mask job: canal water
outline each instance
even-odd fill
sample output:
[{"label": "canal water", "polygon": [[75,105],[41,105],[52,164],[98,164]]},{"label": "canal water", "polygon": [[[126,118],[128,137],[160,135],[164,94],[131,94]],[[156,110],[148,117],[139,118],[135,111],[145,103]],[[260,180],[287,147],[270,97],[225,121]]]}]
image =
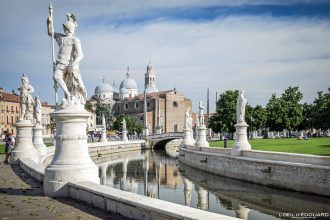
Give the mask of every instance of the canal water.
[{"label": "canal water", "polygon": [[100,174],[101,184],[127,191],[196,208],[225,215],[252,220],[291,219],[290,215],[296,215],[296,213],[330,213],[330,198],[289,191],[276,189],[260,185],[245,182],[206,173],[187,166],[181,163],[176,159],[177,154],[177,148],[167,146],[166,150],[133,151],[107,155],[94,159],[95,163],[99,166]]}]

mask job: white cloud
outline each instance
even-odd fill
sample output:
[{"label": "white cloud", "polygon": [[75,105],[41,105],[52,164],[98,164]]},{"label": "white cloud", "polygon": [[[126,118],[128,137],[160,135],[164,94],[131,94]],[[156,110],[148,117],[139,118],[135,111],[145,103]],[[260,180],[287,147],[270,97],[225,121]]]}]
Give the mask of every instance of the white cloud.
[{"label": "white cloud", "polygon": [[[250,103],[265,105],[273,91],[280,95],[290,84],[299,86],[304,95],[306,101],[311,102],[316,96],[316,91],[328,89],[330,80],[330,43],[330,21],[306,18],[286,19],[267,17],[244,17],[230,16],[225,18],[202,22],[172,21],[162,20],[132,25],[113,26],[100,23],[88,26],[79,26],[78,35],[81,41],[85,57],[81,64],[81,71],[90,96],[104,74],[108,82],[112,84],[114,79],[118,85],[125,76],[127,65],[131,67],[131,75],[138,83],[141,92],[146,66],[150,59],[157,73],[157,86],[164,90],[176,87],[197,104],[199,100],[206,101],[206,89],[211,87],[211,98],[214,103],[215,91],[222,92],[229,89],[244,89]],[[53,102],[51,74],[50,40],[46,33],[47,4],[32,4],[33,8],[19,8],[13,19],[8,19],[11,15],[2,8],[0,15],[0,24],[3,31],[0,35],[2,52],[0,62],[1,68],[1,86],[8,90],[18,83],[22,73],[27,73],[42,99]],[[145,1],[145,5],[128,4],[125,8],[120,1],[100,1],[93,7],[84,2],[75,7],[72,2],[66,3],[54,1],[56,13],[56,30],[60,31],[60,25],[65,19],[64,13],[71,8],[76,8],[78,18],[96,17],[101,14],[121,13],[124,9],[136,14],[148,9],[163,7],[181,7],[188,2],[176,1],[167,1],[167,6],[158,1]],[[198,1],[189,1],[191,5],[214,4],[219,1],[202,2]],[[14,4],[5,7],[9,10],[14,9]],[[226,4],[232,1],[222,1]]]}]

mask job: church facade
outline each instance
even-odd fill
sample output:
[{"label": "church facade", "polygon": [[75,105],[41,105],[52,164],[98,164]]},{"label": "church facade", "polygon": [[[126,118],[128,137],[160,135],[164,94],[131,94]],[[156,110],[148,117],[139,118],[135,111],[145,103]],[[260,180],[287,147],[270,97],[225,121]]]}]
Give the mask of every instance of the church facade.
[{"label": "church facade", "polygon": [[[146,123],[149,133],[155,133],[182,132],[184,124],[184,115],[188,108],[191,114],[192,105],[192,101],[184,96],[182,93],[174,89],[163,91],[158,91],[156,84],[156,75],[153,67],[149,64],[146,69],[144,90],[146,94],[146,107],[147,105]],[[88,102],[95,106],[97,102],[107,103],[107,104],[111,105],[114,116],[122,114],[130,115],[138,118],[143,124],[144,120],[144,92],[139,94],[137,84],[134,79],[130,78],[129,69],[127,69],[126,78],[122,81],[118,90],[103,81],[103,82],[96,87],[93,95]]]}]

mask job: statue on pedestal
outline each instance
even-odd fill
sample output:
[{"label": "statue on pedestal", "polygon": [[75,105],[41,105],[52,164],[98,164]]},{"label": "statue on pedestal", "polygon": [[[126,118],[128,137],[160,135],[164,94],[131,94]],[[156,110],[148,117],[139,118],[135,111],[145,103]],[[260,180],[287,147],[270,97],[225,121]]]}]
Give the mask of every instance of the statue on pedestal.
[{"label": "statue on pedestal", "polygon": [[33,86],[29,84],[29,81],[26,75],[24,74],[23,73],[22,79],[22,83],[20,87],[18,89],[20,92],[20,119],[23,120],[31,120],[32,122],[33,117],[32,115],[34,100],[32,96],[32,94],[34,91],[34,90]]},{"label": "statue on pedestal", "polygon": [[57,41],[59,48],[58,54],[55,62],[54,73],[53,77],[54,77],[55,88],[57,88],[57,83],[63,90],[65,95],[65,99],[63,99],[62,107],[64,108],[68,105],[76,104],[80,104],[84,105],[87,97],[87,93],[84,85],[82,81],[79,69],[79,64],[83,57],[80,40],[75,36],[75,31],[77,27],[76,17],[73,14],[69,13],[66,14],[68,20],[63,24],[64,34],[59,33],[55,33],[53,27],[53,21],[52,14],[47,18],[48,31],[48,35],[55,39]]},{"label": "statue on pedestal", "polygon": [[247,103],[247,99],[244,96],[244,91],[242,91],[244,90],[240,91],[237,101],[236,111],[237,123],[237,124],[241,123],[245,123],[245,108]]},{"label": "statue on pedestal", "polygon": [[41,103],[39,97],[40,96],[35,96],[34,113],[34,117],[36,121],[36,125],[41,125],[41,114],[42,116],[41,109]]},{"label": "statue on pedestal", "polygon": [[[45,169],[43,183],[43,191],[45,195],[56,197],[65,197],[69,196],[68,182],[77,181],[87,181],[99,183],[98,168],[92,160],[88,152],[86,129],[86,125],[91,114],[85,110],[84,106],[87,96],[86,90],[81,77],[79,69],[79,64],[83,56],[80,41],[75,35],[75,31],[77,26],[76,17],[72,14],[66,14],[68,19],[63,25],[64,30],[64,34],[54,33],[53,22],[53,8],[51,2],[49,5],[49,16],[47,21],[48,27],[48,33],[51,37],[52,45],[56,39],[59,46],[59,50],[55,61],[54,46],[52,47],[53,69],[53,74],[55,93],[55,98],[57,109],[50,115],[55,119],[56,127],[56,133],[55,138],[56,142],[54,155],[52,160]],[[57,88],[58,84],[64,92],[65,97],[62,101],[61,105],[58,105]],[[103,128],[103,135],[107,131]]]}]

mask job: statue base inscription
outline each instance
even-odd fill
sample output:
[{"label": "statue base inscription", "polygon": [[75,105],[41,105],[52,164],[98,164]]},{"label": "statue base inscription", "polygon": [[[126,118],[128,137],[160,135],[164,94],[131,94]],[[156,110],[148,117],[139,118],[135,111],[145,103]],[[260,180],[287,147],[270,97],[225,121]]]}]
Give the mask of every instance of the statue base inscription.
[{"label": "statue base inscription", "polygon": [[10,162],[12,164],[18,164],[20,158],[29,158],[33,160],[38,163],[39,161],[39,157],[38,152],[33,145],[32,140],[32,129],[34,125],[32,124],[30,120],[19,120],[16,124],[17,132],[17,136],[16,145],[14,149],[11,153]]},{"label": "statue base inscription", "polygon": [[247,130],[248,124],[245,123],[235,124],[236,132],[236,136],[235,141],[232,147],[231,154],[231,155],[236,156],[242,155],[241,154],[241,150],[251,150],[251,146],[248,141],[247,136]]},{"label": "statue base inscription", "polygon": [[69,196],[68,188],[66,184],[71,181],[89,181],[99,183],[98,168],[93,162],[90,157],[87,145],[86,125],[88,120],[89,114],[82,106],[71,107],[55,111],[51,115],[55,118],[56,124],[56,146],[54,155],[51,163],[45,168],[44,183],[43,185],[44,189],[44,193],[49,196],[56,197],[64,197]]}]

